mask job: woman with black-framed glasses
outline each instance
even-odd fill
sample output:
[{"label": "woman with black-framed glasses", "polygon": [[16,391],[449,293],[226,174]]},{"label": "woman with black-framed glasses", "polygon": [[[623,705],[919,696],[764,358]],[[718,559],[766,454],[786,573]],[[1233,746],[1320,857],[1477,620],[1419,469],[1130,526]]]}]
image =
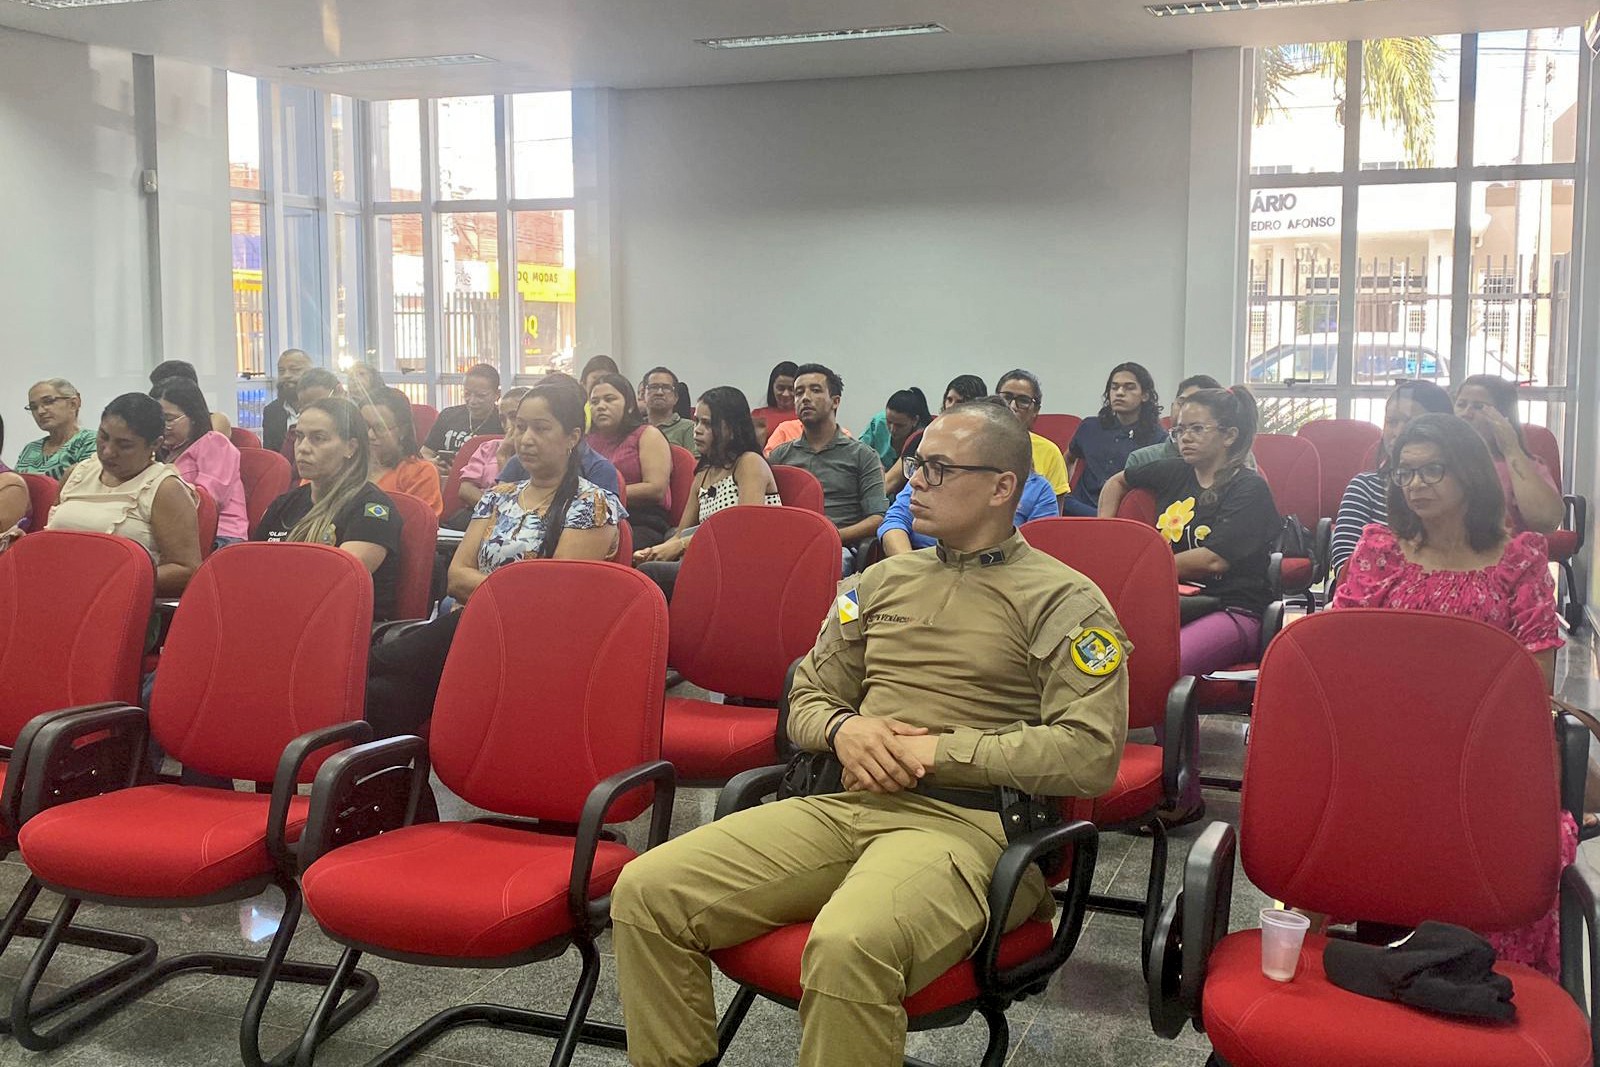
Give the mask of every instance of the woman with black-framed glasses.
[{"label": "woman with black-framed glasses", "polygon": [[60,480],[72,466],[94,455],[96,450],[95,431],[79,426],[81,398],[78,390],[68,380],[57,378],[38,382],[30,388],[26,408],[46,437],[27,443],[19,455],[16,468],[19,473],[40,474]]}]

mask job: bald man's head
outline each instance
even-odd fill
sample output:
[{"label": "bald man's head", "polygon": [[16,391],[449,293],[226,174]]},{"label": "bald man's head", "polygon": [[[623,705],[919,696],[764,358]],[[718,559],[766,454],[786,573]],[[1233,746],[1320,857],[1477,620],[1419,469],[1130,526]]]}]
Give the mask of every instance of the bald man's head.
[{"label": "bald man's head", "polygon": [[1028,430],[1015,418],[1003,397],[989,396],[955,405],[942,415],[940,419],[958,418],[969,425],[976,463],[996,467],[1014,474],[1016,478],[1016,496],[1020,497],[1023,488],[1032,470],[1032,446]]}]

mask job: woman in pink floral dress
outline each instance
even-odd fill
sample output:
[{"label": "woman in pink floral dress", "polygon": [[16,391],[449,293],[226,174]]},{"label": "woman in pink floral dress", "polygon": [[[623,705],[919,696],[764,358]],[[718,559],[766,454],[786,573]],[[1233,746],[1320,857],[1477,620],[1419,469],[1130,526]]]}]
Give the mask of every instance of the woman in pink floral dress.
[{"label": "woman in pink floral dress", "polygon": [[[1555,651],[1561,644],[1544,536],[1531,532],[1511,535],[1506,526],[1504,498],[1488,448],[1468,423],[1452,415],[1430,414],[1413,419],[1394,442],[1388,493],[1389,526],[1368,524],[1350,561],[1332,606],[1410,609],[1469,617],[1506,630],[1534,655],[1549,682],[1553,681]],[[1559,921],[1552,888],[1552,910],[1528,927],[1487,935],[1501,958],[1530,965],[1555,978],[1559,973]],[[1578,831],[1571,816],[1562,811],[1562,866],[1573,862]]]}]

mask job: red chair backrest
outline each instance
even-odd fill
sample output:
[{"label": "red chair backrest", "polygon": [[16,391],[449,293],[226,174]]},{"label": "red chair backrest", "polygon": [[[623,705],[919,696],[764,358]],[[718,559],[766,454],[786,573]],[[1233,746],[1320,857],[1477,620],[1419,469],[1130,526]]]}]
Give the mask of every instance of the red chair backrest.
[{"label": "red chair backrest", "polygon": [[1378,466],[1382,444],[1381,439],[1372,444],[1367,450],[1363,458],[1361,467],[1361,471],[1375,471]]},{"label": "red chair backrest", "polygon": [[836,594],[842,563],[838,532],[824,516],[808,510],[786,507],[734,507],[717,512],[699,526],[684,555],[671,602],[671,661],[685,678],[701,688],[738,697],[775,702],[780,697],[788,665],[811,649]]},{"label": "red chair backrest", "polygon": [[1142,523],[1154,529],[1158,516],[1157,502],[1153,493],[1144,489],[1130,489],[1123,498],[1118,508],[1116,518],[1127,519]]},{"label": "red chair backrest", "polygon": [[1255,437],[1252,449],[1260,474],[1267,482],[1280,515],[1297,517],[1306,528],[1313,528],[1321,514],[1321,464],[1317,450],[1309,441],[1295,436],[1272,434],[1260,434]]},{"label": "red chair backrest", "polygon": [[259,448],[240,450],[240,478],[245,497],[248,527],[253,533],[270,504],[289,489],[293,478],[288,461],[280,454]]},{"label": "red chair backrest", "polygon": [[1049,440],[1059,448],[1065,456],[1082,420],[1080,416],[1065,414],[1039,414],[1035,421],[1031,431]]},{"label": "red chair backrest", "polygon": [[[452,516],[465,507],[459,496],[459,489],[462,479],[462,469],[483,443],[490,441],[500,441],[504,435],[478,435],[468,439],[456,453],[450,472],[443,485],[442,494],[445,516]],[[419,444],[422,439],[419,432]]]},{"label": "red chair backrest", "polygon": [[611,557],[610,562],[632,567],[633,541],[631,530],[631,524],[624,518],[618,522],[618,533],[616,549]]},{"label": "red chair backrest", "polygon": [[[464,611],[440,682],[429,734],[430,757],[442,782],[471,804],[494,812],[576,824],[590,790],[609,775],[660,756],[669,613],[659,588],[641,573],[600,561],[536,560],[499,568],[478,587]],[[636,790],[617,802],[608,818],[614,822],[634,818],[650,800],[649,790]],[[559,606],[561,624],[534,632],[527,626],[529,605]]]},{"label": "red chair backrest", "polygon": [[1129,519],[1043,518],[1024,524],[1020,530],[1029,543],[1083,574],[1101,588],[1137,653],[1129,657],[1129,728],[1147,728],[1163,721],[1168,693],[1179,677],[1179,605],[1176,568],[1169,541],[1151,526]]},{"label": "red chair backrest", "polygon": [[425,442],[439,416],[439,410],[432,405],[412,401],[411,406],[414,426],[415,438],[419,444]]},{"label": "red chair backrest", "polygon": [[[163,649],[150,704],[150,724],[155,739],[180,762],[203,773],[253,781],[272,781],[283,748],[301,733],[362,717],[372,617],[372,581],[363,564],[351,554],[333,546],[302,543],[244,543],[212,556],[195,573],[181,598]],[[300,779],[309,782],[321,760],[312,759]]]},{"label": "red chair backrest", "polygon": [[249,429],[241,427],[232,427],[230,434],[230,440],[237,449],[261,449],[263,444],[260,438]]},{"label": "red chair backrest", "polygon": [[1544,427],[1525,423],[1522,428],[1524,440],[1530,455],[1544,464],[1558,485],[1562,485],[1562,465],[1559,444],[1552,431]]},{"label": "red chair backrest", "polygon": [[42,530],[48,521],[50,512],[58,501],[60,483],[46,475],[32,474],[22,474],[21,476],[26,484],[30,500],[30,529],[36,531]]},{"label": "red chair backrest", "polygon": [[142,652],[154,596],[154,569],[150,555],[135,541],[107,534],[40,530],[21,539],[0,556],[0,744],[12,745],[25,722],[45,711],[104,701],[138,703]]},{"label": "red chair backrest", "polygon": [[1323,913],[1409,927],[1432,918],[1483,932],[1530,924],[1549,909],[1558,877],[1558,794],[1547,686],[1533,658],[1507,633],[1471,619],[1389,609],[1318,612],[1282,630],[1261,660],[1244,779],[1240,828],[1244,871],[1267,896]]},{"label": "red chair backrest", "polygon": [[[1317,517],[1335,518],[1344,493],[1354,475],[1367,469],[1366,460],[1368,449],[1381,439],[1381,429],[1368,421],[1349,419],[1318,419],[1306,423],[1298,429],[1297,436],[1307,440],[1317,449],[1321,468],[1321,503]],[[1308,526],[1312,525],[1304,515],[1300,517]]]},{"label": "red chair backrest", "polygon": [[669,444],[672,458],[672,470],[670,480],[670,494],[673,506],[667,511],[673,528],[679,525],[689,497],[698,460],[694,453],[679,446]]},{"label": "red chair backrest", "polygon": [[821,484],[810,472],[798,467],[776,464],[771,466],[780,499],[784,506],[809,510],[820,515],[825,513],[825,498]]},{"label": "red chair backrest", "polygon": [[406,493],[392,491],[389,495],[401,520],[399,556],[399,570],[396,584],[395,617],[402,619],[426,618],[431,614],[434,561],[437,553],[438,517],[431,505]]},{"label": "red chair backrest", "polygon": [[219,515],[217,505],[208,490],[201,486],[192,486],[197,498],[196,505],[199,543],[201,559],[206,559],[212,554],[217,534]]}]

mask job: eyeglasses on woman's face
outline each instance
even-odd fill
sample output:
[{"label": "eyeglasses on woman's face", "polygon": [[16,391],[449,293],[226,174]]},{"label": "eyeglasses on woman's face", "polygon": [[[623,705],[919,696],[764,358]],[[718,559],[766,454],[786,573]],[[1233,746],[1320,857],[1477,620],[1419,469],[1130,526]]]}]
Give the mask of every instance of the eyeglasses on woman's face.
[{"label": "eyeglasses on woman's face", "polygon": [[38,413],[58,403],[66,402],[71,398],[64,396],[49,395],[26,404],[24,410],[30,413]]},{"label": "eyeglasses on woman's face", "polygon": [[1403,489],[1412,485],[1414,481],[1424,486],[1438,485],[1448,471],[1447,465],[1438,461],[1415,466],[1396,466],[1389,475],[1394,485]]},{"label": "eyeglasses on woman's face", "polygon": [[1201,438],[1210,432],[1220,429],[1216,424],[1192,423],[1188,424],[1174,424],[1169,432],[1170,439],[1175,443],[1186,437]]}]

